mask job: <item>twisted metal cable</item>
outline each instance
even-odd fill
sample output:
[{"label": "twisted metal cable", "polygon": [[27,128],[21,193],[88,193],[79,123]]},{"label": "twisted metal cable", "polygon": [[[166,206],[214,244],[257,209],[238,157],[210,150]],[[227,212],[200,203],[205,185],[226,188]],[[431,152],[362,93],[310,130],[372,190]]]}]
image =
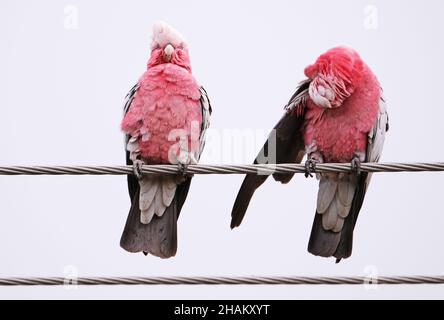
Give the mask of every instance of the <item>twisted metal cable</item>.
[{"label": "twisted metal cable", "polygon": [[444,276],[383,276],[375,278],[365,277],[304,277],[290,276],[288,277],[84,277],[73,279],[59,277],[39,278],[0,278],[0,286],[49,286],[72,285],[83,285],[87,286],[100,285],[358,285],[369,284],[392,285],[414,285],[437,284],[444,284]]},{"label": "twisted metal cable", "polygon": [[[133,174],[133,170],[132,166],[0,166],[0,175],[124,175]],[[294,173],[305,173],[306,170],[304,164],[278,164],[274,165],[262,164],[256,164],[252,165],[191,165],[187,167],[187,173],[192,174],[256,174],[267,175],[275,173],[285,174]],[[361,163],[361,171],[366,172],[411,172],[444,171],[444,162],[429,162],[425,163]],[[145,165],[142,170],[144,174],[177,174],[181,172],[179,166],[175,165]],[[316,165],[314,172],[318,173],[337,172],[351,172],[352,168],[350,163],[329,163]]]}]

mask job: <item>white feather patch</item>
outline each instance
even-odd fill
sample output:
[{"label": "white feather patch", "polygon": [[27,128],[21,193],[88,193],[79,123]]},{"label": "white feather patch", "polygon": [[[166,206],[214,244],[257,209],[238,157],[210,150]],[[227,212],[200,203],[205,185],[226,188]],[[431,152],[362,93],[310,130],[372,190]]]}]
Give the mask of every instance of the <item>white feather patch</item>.
[{"label": "white feather patch", "polygon": [[150,204],[147,210],[145,210],[141,211],[141,223],[144,224],[149,224],[151,221],[154,215],[155,208],[154,203],[150,203]]},{"label": "white feather patch", "polygon": [[140,150],[139,141],[138,137],[130,137],[127,143],[126,148],[130,153],[130,159],[133,161],[135,161],[138,157],[140,154]]},{"label": "white feather patch", "polygon": [[346,218],[348,216],[351,206],[351,202],[349,205],[345,205],[340,201],[338,193],[337,193],[334,200],[332,201],[336,202],[337,215],[342,218]]},{"label": "white feather patch", "polygon": [[326,230],[330,230],[334,229],[337,223],[339,217],[337,213],[337,203],[336,201],[332,201],[329,207],[325,213],[323,213],[322,220],[322,224],[324,229]]},{"label": "white feather patch", "polygon": [[335,227],[334,227],[332,231],[335,232],[340,232],[342,230],[344,223],[344,219],[340,217],[338,217],[337,223]]},{"label": "white feather patch", "polygon": [[317,200],[317,212],[321,214],[323,214],[329,207],[335,195],[337,188],[337,181],[334,179],[330,177],[322,177],[319,184],[319,188]]},{"label": "white feather patch", "polygon": [[140,210],[143,211],[148,210],[148,209],[151,205],[157,192],[160,182],[158,177],[152,177],[148,178],[145,178],[139,181],[140,189]]},{"label": "white feather patch", "polygon": [[155,206],[155,214],[158,216],[162,216],[165,211],[167,206],[164,204],[163,199],[163,187],[161,183],[158,188],[153,203]]},{"label": "white feather patch", "polygon": [[350,207],[355,193],[357,181],[357,178],[355,174],[345,174],[340,180],[339,178],[338,187],[338,197],[344,207]]},{"label": "white feather patch", "polygon": [[140,188],[140,196],[139,205],[141,212],[141,223],[145,224],[149,224],[154,216],[155,215],[162,216],[166,210],[171,204],[174,198],[177,186],[176,177],[164,176],[153,176],[144,178],[139,182]]},{"label": "white feather patch", "polygon": [[176,188],[177,186],[175,181],[173,180],[175,179],[165,179],[165,180],[162,186],[162,190],[163,194],[162,196],[164,205],[168,207],[171,203],[175,195]]},{"label": "white feather patch", "polygon": [[323,215],[322,218],[322,225],[325,230],[331,230],[334,232],[339,232],[343,229],[344,220],[349,214],[356,188],[357,178],[354,174],[341,174],[333,176],[323,177],[321,178],[318,196],[317,212]]}]

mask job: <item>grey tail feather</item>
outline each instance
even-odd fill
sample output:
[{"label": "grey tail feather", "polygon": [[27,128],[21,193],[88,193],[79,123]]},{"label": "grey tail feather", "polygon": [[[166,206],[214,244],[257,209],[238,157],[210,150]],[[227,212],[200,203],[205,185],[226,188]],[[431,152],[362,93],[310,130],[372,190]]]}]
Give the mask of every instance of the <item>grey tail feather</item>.
[{"label": "grey tail feather", "polygon": [[353,228],[350,228],[352,221],[351,217],[349,216],[345,219],[342,231],[338,232],[334,232],[330,230],[325,230],[322,225],[322,215],[317,213],[316,213],[312,228],[308,246],[308,251],[312,254],[317,256],[328,257],[335,256],[337,264],[343,259],[350,257],[352,252],[353,234]]},{"label": "grey tail feather", "polygon": [[346,258],[350,257],[352,253],[353,243],[353,234],[360,210],[361,210],[364,200],[367,188],[368,173],[361,173],[360,180],[357,186],[350,211],[349,216],[345,219],[343,228],[341,232],[341,238],[335,253],[334,256],[338,259]]},{"label": "grey tail feather", "polygon": [[177,195],[161,217],[155,216],[149,224],[142,224],[140,221],[139,196],[139,190],[136,191],[121,239],[120,244],[122,248],[130,252],[140,252],[149,253],[162,258],[169,258],[175,255],[177,250],[177,228],[178,206]]},{"label": "grey tail feather", "polygon": [[338,263],[342,260],[351,256],[353,247],[353,234],[357,219],[364,200],[367,184],[366,186],[367,173],[361,173],[360,182],[358,183],[350,210],[349,215],[345,218],[343,227],[341,231],[336,233],[331,231],[326,231],[322,225],[322,215],[317,213],[316,213],[312,229],[308,246],[308,251],[313,254],[318,256],[329,257],[334,256],[336,259],[336,263]]},{"label": "grey tail feather", "polygon": [[256,189],[264,183],[268,177],[267,175],[249,175],[247,174],[238,193],[237,197],[233,206],[232,212],[231,216],[232,216],[230,227],[232,229],[240,225],[244,217],[249,205],[251,199]]},{"label": "grey tail feather", "polygon": [[322,215],[320,214],[316,213],[312,228],[308,246],[308,251],[314,255],[319,256],[325,257],[329,257],[333,256],[338,246],[341,236],[341,232],[334,232],[329,230],[325,230],[322,225]]},{"label": "grey tail feather", "polygon": [[354,227],[353,214],[354,213],[350,212],[349,216],[345,219],[343,228],[340,234],[340,240],[333,256],[337,258],[336,263],[338,263],[341,259],[350,257],[352,253],[353,241],[353,235]]}]

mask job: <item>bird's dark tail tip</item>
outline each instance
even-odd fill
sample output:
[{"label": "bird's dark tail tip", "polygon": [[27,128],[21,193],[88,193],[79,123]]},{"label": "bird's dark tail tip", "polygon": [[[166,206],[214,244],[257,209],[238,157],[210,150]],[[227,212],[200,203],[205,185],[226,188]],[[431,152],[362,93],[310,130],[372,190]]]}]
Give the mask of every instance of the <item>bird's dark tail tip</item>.
[{"label": "bird's dark tail tip", "polygon": [[[317,213],[316,212],[308,245],[308,251],[312,254],[318,256],[326,257],[330,257],[334,256],[341,238],[341,235],[342,234],[330,231],[324,229],[322,225],[322,215]],[[335,258],[340,258],[339,256]]]},{"label": "bird's dark tail tip", "polygon": [[347,245],[351,242],[343,243],[347,242],[341,238],[341,233],[337,233],[330,231],[326,231],[321,227],[313,229],[309,239],[308,251],[314,255],[328,258],[334,256],[336,264],[340,263],[343,259],[350,257],[351,253],[351,246]]},{"label": "bird's dark tail tip", "polygon": [[177,205],[177,197],[175,196],[170,206],[165,211],[161,217],[154,216],[149,224],[143,224],[140,220],[139,196],[137,193],[133,201],[121,239],[120,244],[123,249],[130,252],[142,252],[146,257],[148,254],[162,258],[169,258],[175,255],[177,250],[177,218],[178,214]]},{"label": "bird's dark tail tip", "polygon": [[239,219],[238,220],[239,215],[234,215],[232,218],[230,225],[230,229],[232,230],[240,226],[242,219],[243,218]]},{"label": "bird's dark tail tip", "polygon": [[259,175],[247,174],[243,182],[236,198],[235,202],[233,206],[231,217],[232,217],[230,226],[232,230],[233,229],[241,224],[246,212],[249,205],[251,199],[256,189],[265,182],[268,176],[264,175]]}]

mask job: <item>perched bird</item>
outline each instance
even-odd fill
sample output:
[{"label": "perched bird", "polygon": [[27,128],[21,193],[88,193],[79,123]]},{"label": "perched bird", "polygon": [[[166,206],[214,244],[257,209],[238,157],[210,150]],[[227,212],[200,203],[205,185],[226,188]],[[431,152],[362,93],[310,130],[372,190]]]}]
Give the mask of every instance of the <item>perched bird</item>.
[{"label": "perched bird", "polygon": [[[360,162],[375,162],[379,160],[388,126],[388,115],[379,82],[374,74],[353,49],[345,47],[336,47],[321,55],[314,64],[305,69],[306,80],[301,83],[287,105],[285,114],[274,128],[275,140],[267,140],[260,154],[267,153],[271,148],[270,143],[274,143],[276,163],[300,163],[306,153],[306,176],[311,175],[317,163],[350,162],[354,170],[350,173],[338,173],[318,174],[319,184],[316,212],[307,251],[315,255],[326,257],[335,256],[337,262],[350,256],[352,251],[353,232],[372,174],[360,172]],[[257,188],[264,183],[268,176],[248,174],[245,178],[236,199],[232,212],[231,228],[239,226],[245,214],[252,196]],[[274,179],[283,183],[288,183],[294,175],[288,174],[273,174]],[[260,163],[259,155],[255,162]]]},{"label": "perched bird", "polygon": [[[128,188],[131,201],[131,207],[121,239],[121,247],[130,252],[140,252],[149,253],[162,258],[168,258],[175,255],[177,248],[177,220],[188,193],[192,177],[186,173],[186,165],[197,164],[204,146],[205,133],[209,125],[209,118],[212,110],[206,91],[198,83],[192,74],[187,44],[181,34],[164,22],[154,24],[150,58],[147,66],[147,70],[126,97],[124,110],[125,114],[121,127],[125,134],[127,165],[133,165],[135,175],[128,175]],[[142,171],[143,164],[179,164],[183,174],[176,176],[169,175],[143,176]]]}]

